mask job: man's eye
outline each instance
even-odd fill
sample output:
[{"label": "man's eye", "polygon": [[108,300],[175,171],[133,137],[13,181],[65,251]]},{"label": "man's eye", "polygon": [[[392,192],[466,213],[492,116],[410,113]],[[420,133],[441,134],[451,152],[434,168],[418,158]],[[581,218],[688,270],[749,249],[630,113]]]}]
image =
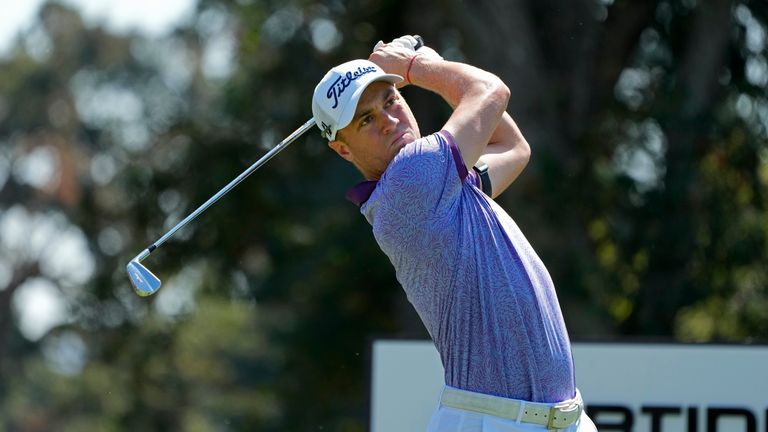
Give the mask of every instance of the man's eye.
[{"label": "man's eye", "polygon": [[360,126],[364,126],[371,122],[371,116],[366,116],[362,118],[360,122]]}]

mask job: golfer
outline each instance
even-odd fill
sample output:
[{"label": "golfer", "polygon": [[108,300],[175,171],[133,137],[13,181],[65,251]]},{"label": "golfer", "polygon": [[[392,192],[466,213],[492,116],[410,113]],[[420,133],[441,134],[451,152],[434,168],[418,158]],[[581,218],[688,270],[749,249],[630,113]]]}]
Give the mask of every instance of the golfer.
[{"label": "golfer", "polygon": [[[492,200],[517,178],[529,160],[530,148],[512,118],[505,112],[511,91],[497,76],[469,65],[445,60],[427,46],[416,51],[416,39],[406,35],[387,44],[379,44],[367,60],[354,60],[332,68],[315,88],[312,106],[316,122],[332,150],[355,166],[366,179],[347,193],[371,225],[376,242],[394,265],[397,278],[434,341],[445,370],[445,386],[428,432],[469,431],[592,431],[596,429],[583,410],[583,402],[575,386],[571,346],[554,287],[547,270],[511,217]],[[423,136],[408,104],[397,89],[412,84],[439,94],[454,110],[439,132]]]}]

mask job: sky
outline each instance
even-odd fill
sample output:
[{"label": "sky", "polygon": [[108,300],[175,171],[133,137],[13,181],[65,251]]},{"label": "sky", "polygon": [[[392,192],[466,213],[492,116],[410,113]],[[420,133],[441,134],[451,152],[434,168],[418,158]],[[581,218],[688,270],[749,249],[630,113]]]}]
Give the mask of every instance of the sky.
[{"label": "sky", "polygon": [[[197,0],[52,0],[73,6],[80,10],[87,24],[92,25],[104,25],[114,32],[119,33],[125,33],[131,31],[138,31],[148,35],[161,35],[167,32],[177,24],[184,22],[192,16]],[[12,45],[15,37],[31,27],[39,9],[45,0],[18,0],[16,1],[4,1],[0,8],[0,56],[5,55]]]}]

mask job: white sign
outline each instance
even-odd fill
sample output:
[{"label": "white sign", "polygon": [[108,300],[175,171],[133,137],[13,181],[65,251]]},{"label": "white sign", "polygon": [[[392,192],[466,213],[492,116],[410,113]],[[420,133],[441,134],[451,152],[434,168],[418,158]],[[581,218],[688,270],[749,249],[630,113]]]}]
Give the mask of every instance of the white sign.
[{"label": "white sign", "polygon": [[[577,384],[587,404],[587,409],[600,431],[651,432],[768,432],[768,346],[602,343],[574,343],[573,347]],[[443,383],[443,369],[432,341],[377,340],[373,343],[371,374],[371,432],[412,431],[425,431],[431,415],[437,405]]]}]

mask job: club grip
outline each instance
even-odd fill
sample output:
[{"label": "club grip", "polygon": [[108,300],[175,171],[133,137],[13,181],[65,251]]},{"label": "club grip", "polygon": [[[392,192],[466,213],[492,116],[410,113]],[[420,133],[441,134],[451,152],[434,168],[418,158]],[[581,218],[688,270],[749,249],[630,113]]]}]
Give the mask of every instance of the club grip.
[{"label": "club grip", "polygon": [[414,35],[413,37],[417,40],[417,42],[414,48],[416,51],[425,45],[425,43],[422,37],[418,35]]}]

